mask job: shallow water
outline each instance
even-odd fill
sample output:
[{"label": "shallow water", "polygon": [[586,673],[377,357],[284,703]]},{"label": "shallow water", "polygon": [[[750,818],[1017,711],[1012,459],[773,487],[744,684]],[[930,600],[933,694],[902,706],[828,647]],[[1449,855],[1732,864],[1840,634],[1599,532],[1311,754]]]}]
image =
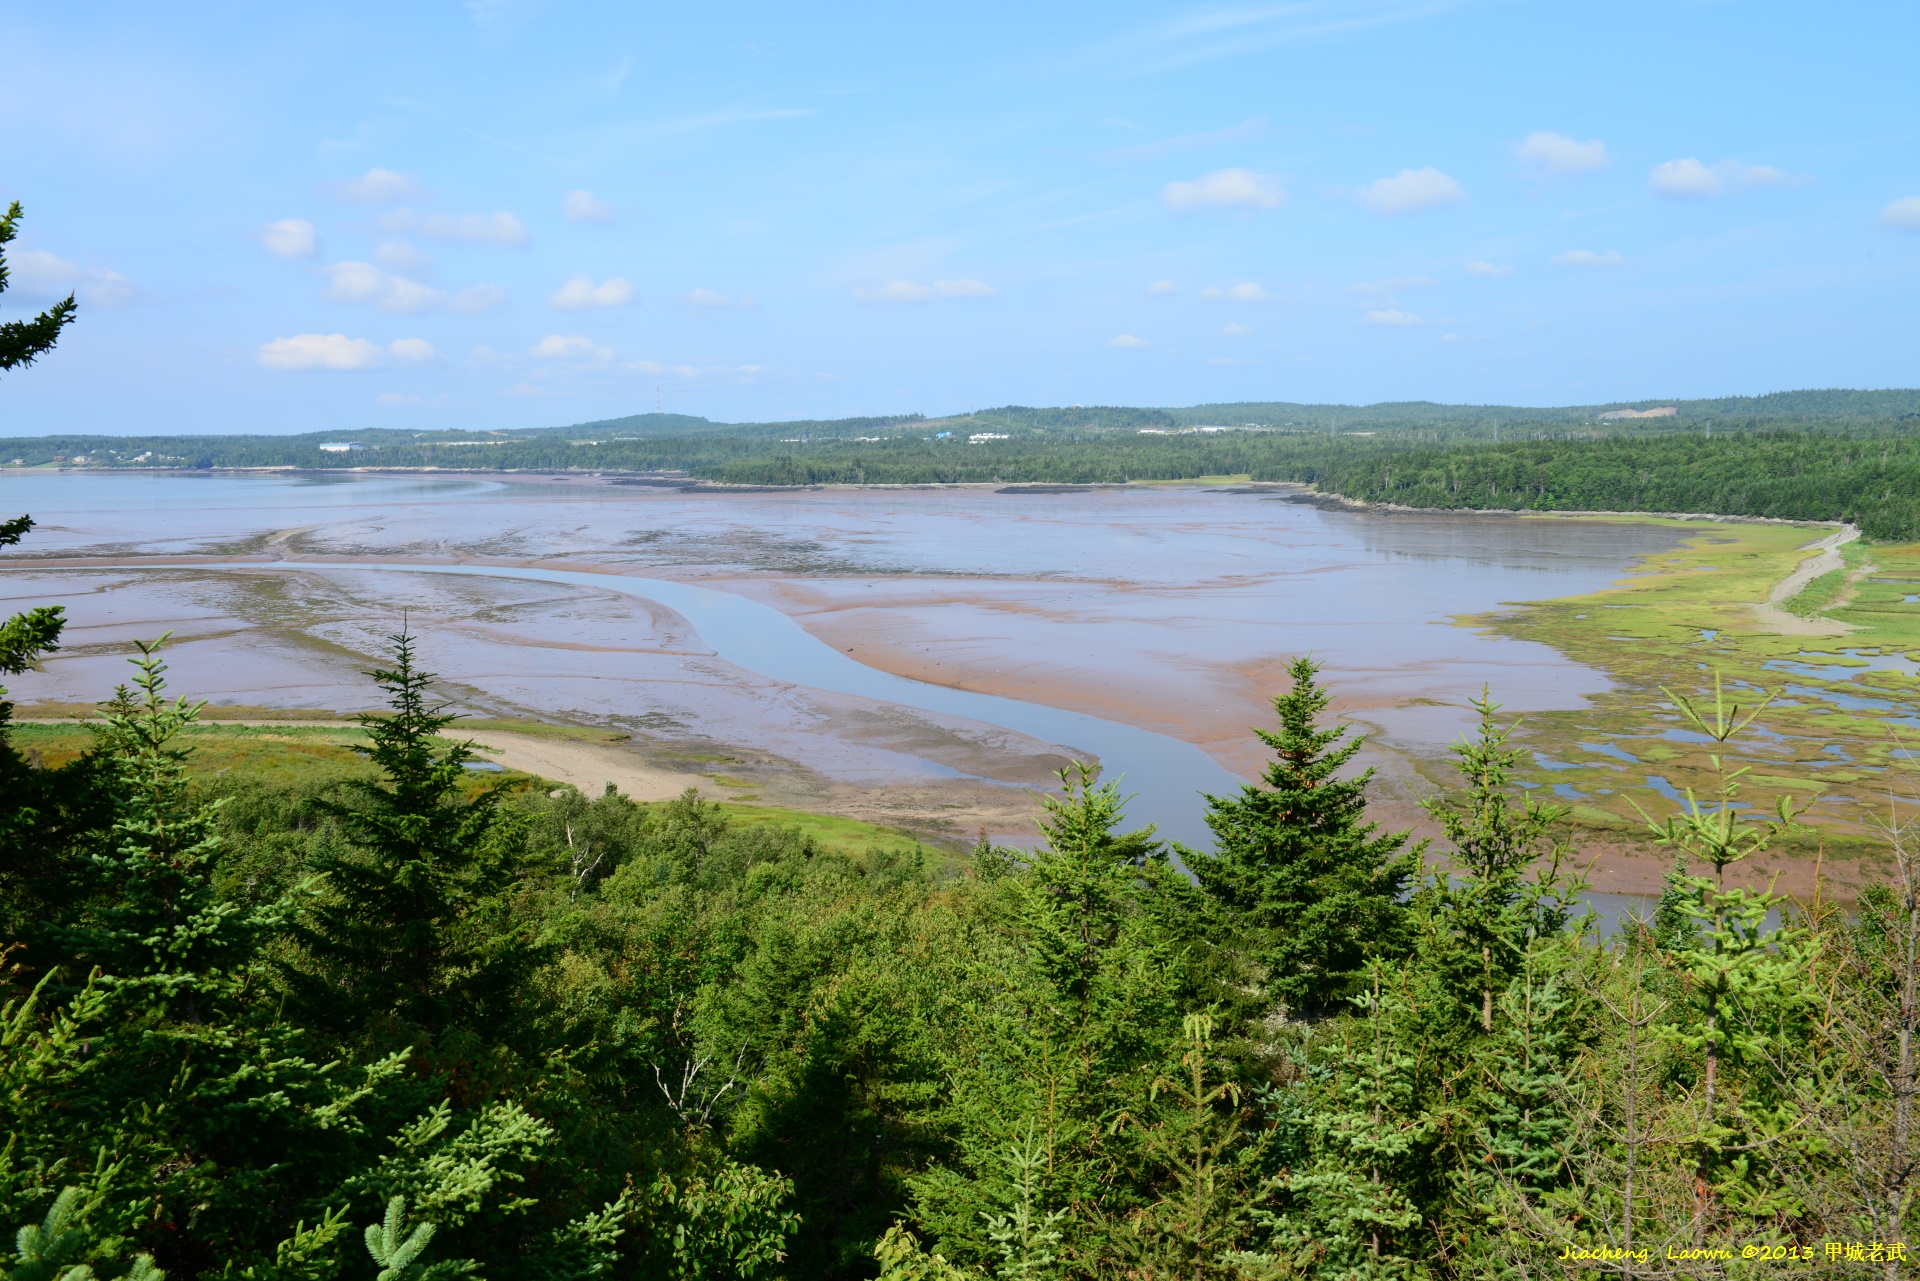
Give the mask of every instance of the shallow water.
[{"label": "shallow water", "polygon": [[[1470,726],[1465,701],[1487,683],[1511,712],[1578,706],[1606,680],[1547,647],[1450,625],[1455,616],[1594,590],[1677,537],[1672,529],[1621,523],[1335,513],[1261,494],[1170,486],[1039,496],[966,489],[696,493],[602,484],[423,476],[19,474],[0,477],[0,511],[30,511],[42,524],[9,562],[31,572],[9,596],[55,591],[89,646],[16,683],[16,697],[89,700],[107,693],[118,671],[100,656],[130,637],[181,627],[176,663],[199,695],[271,706],[364,706],[346,691],[407,603],[440,647],[434,665],[466,688],[529,711],[751,745],[839,778],[980,778],[1025,787],[1038,767],[998,768],[988,756],[1042,760],[1048,744],[1098,754],[1142,796],[1131,813],[1187,840],[1200,836],[1194,790],[1253,775],[1266,754],[1246,727],[1267,722],[1288,660],[1306,651],[1325,661],[1339,710],[1382,734],[1380,746],[1433,750]],[[33,566],[41,556],[104,557],[117,563],[207,553],[290,557],[284,576],[256,564],[221,596],[207,578]],[[468,573],[425,594],[411,559],[465,562]]]}]

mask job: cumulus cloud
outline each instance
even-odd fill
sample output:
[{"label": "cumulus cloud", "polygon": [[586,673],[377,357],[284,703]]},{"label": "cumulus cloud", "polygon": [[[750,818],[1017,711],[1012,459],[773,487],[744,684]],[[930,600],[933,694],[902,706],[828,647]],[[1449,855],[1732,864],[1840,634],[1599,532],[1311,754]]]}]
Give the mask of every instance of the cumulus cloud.
[{"label": "cumulus cloud", "polygon": [[1555,266],[1589,268],[1610,267],[1624,265],[1626,259],[1616,251],[1597,252],[1583,249],[1566,252],[1556,255],[1550,260]]},{"label": "cumulus cloud", "polygon": [[373,264],[354,261],[342,261],[323,268],[329,280],[324,296],[336,301],[369,304],[389,313],[413,315],[435,310],[446,303],[446,291],[383,270]]},{"label": "cumulus cloud", "polygon": [[319,242],[316,229],[311,222],[300,219],[285,219],[267,224],[258,233],[262,246],[273,256],[290,259],[314,258],[319,252]]},{"label": "cumulus cloud", "polygon": [[1247,281],[1235,285],[1225,290],[1225,297],[1230,300],[1254,302],[1267,301],[1272,296],[1256,282]]},{"label": "cumulus cloud", "polygon": [[604,361],[612,359],[614,354],[611,349],[600,346],[584,336],[548,335],[529,348],[529,354],[535,358],[580,361]]},{"label": "cumulus cloud", "polygon": [[509,296],[507,290],[494,285],[482,283],[470,287],[454,295],[448,303],[450,309],[460,314],[477,315],[493,310],[506,302]]},{"label": "cumulus cloud", "polygon": [[401,242],[388,242],[380,245],[374,251],[373,258],[376,263],[396,271],[423,273],[430,272],[434,266],[432,256],[415,246]]},{"label": "cumulus cloud", "polygon": [[568,222],[604,225],[613,223],[617,210],[612,203],[598,199],[586,190],[576,190],[567,194],[562,201],[563,212]]},{"label": "cumulus cloud", "polygon": [[1145,291],[1153,295],[1170,295],[1177,292],[1176,283],[1170,280],[1158,280],[1150,283]]},{"label": "cumulus cloud", "polygon": [[1236,323],[1230,323],[1223,326],[1221,333],[1226,336],[1234,337],[1247,336],[1253,332],[1249,326]]},{"label": "cumulus cloud", "polygon": [[424,198],[424,189],[414,176],[375,166],[359,178],[337,182],[331,185],[330,191],[338,199],[360,203],[377,204],[389,204]]},{"label": "cumulus cloud", "polygon": [[1368,324],[1393,327],[1410,327],[1423,325],[1425,322],[1422,316],[1394,308],[1393,309],[1371,310],[1365,313],[1364,319]]},{"label": "cumulus cloud", "polygon": [[976,279],[934,280],[933,288],[939,296],[954,298],[972,298],[997,296],[998,291],[986,283]]},{"label": "cumulus cloud", "polygon": [[1150,344],[1145,340],[1127,333],[1123,333],[1109,340],[1108,345],[1115,348],[1132,349],[1145,348]]},{"label": "cumulus cloud", "polygon": [[1483,260],[1475,260],[1467,263],[1464,268],[1467,274],[1483,278],[1500,278],[1514,275],[1515,269],[1511,264],[1499,264]]},{"label": "cumulus cloud", "polygon": [[8,264],[12,283],[28,293],[46,296],[73,294],[83,303],[93,307],[111,308],[132,304],[140,293],[131,280],[119,272],[105,268],[83,266],[44,251],[26,251],[8,256]]},{"label": "cumulus cloud", "polygon": [[1381,178],[1359,189],[1354,198],[1366,209],[1386,215],[1397,215],[1428,209],[1456,205],[1466,200],[1466,194],[1458,182],[1438,169],[1431,166],[1417,170],[1405,169],[1395,176]]},{"label": "cumulus cloud", "polygon": [[1881,212],[1880,221],[1884,226],[1907,231],[1920,231],[1920,197],[1908,197],[1895,200],[1885,206]]},{"label": "cumulus cloud", "polygon": [[389,351],[397,364],[416,364],[429,362],[438,358],[439,353],[427,340],[419,338],[407,338],[396,340],[389,345]]},{"label": "cumulus cloud", "polygon": [[753,298],[743,295],[736,297],[701,288],[696,288],[685,298],[688,304],[697,308],[708,309],[750,308],[756,305]]},{"label": "cumulus cloud", "polygon": [[875,290],[855,289],[854,296],[859,302],[925,302],[935,297],[935,291],[929,286],[906,280],[892,280]]},{"label": "cumulus cloud", "polygon": [[1660,163],[1649,172],[1649,184],[1657,194],[1675,198],[1708,198],[1765,188],[1801,185],[1806,182],[1774,167],[1750,165],[1726,159],[1709,167],[1696,158],[1689,157]]},{"label": "cumulus cloud", "polygon": [[554,310],[571,311],[607,308],[628,305],[635,300],[635,291],[630,281],[621,277],[610,277],[597,285],[585,274],[570,277],[557,291],[548,296],[548,305]]},{"label": "cumulus cloud", "polygon": [[1270,210],[1278,207],[1286,201],[1288,194],[1276,176],[1239,168],[1214,171],[1190,182],[1169,182],[1162,191],[1163,200],[1171,210],[1182,212],[1205,208],[1244,208]]},{"label": "cumulus cloud", "polygon": [[353,371],[374,369],[395,365],[418,364],[437,359],[438,353],[428,341],[418,338],[398,339],[384,348],[370,340],[334,334],[303,334],[271,340],[260,347],[257,360],[265,368],[282,371],[318,370]]},{"label": "cumulus cloud", "polygon": [[1603,168],[1610,162],[1605,145],[1600,139],[1582,143],[1568,136],[1547,131],[1534,131],[1514,147],[1518,159],[1547,173],[1564,174],[1589,172]]}]

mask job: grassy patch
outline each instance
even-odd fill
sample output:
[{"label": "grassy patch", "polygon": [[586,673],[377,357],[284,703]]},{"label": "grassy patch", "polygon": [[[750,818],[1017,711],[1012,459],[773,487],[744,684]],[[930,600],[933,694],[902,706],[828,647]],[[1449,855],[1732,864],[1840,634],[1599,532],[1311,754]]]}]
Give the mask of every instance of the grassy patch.
[{"label": "grassy patch", "polygon": [[1661,522],[1687,529],[1690,536],[1671,551],[1649,555],[1625,578],[1591,595],[1533,604],[1520,612],[1461,620],[1518,638],[1539,641],[1606,673],[1615,684],[1580,710],[1531,714],[1519,736],[1526,746],[1564,768],[1527,770],[1523,777],[1553,799],[1575,805],[1571,821],[1590,830],[1627,833],[1643,826],[1630,801],[1658,816],[1674,809],[1650,779],[1706,797],[1714,785],[1708,743],[1691,734],[1661,688],[1710,705],[1717,673],[1730,699],[1750,709],[1771,694],[1775,698],[1729,754],[1751,769],[1742,798],[1764,813],[1782,794],[1814,807],[1781,848],[1790,853],[1859,854],[1879,847],[1873,823],[1889,787],[1903,784],[1900,737],[1920,747],[1920,680],[1887,668],[1920,644],[1920,603],[1903,599],[1920,591],[1920,545],[1876,545],[1851,552],[1851,571],[1871,561],[1878,569],[1843,593],[1850,571],[1838,571],[1823,606],[1816,597],[1809,614],[1853,624],[1858,630],[1843,636],[1784,636],[1766,631],[1752,609],[1811,553],[1803,549],[1820,531],[1790,526]]}]

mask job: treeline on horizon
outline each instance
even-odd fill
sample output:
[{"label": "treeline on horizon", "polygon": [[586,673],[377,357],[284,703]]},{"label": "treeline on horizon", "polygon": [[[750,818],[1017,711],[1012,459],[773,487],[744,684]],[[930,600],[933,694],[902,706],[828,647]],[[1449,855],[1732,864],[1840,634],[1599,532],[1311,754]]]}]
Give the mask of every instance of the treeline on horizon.
[{"label": "treeline on horizon", "polygon": [[[737,826],[691,793],[668,805],[480,780],[404,634],[377,680],[390,711],[368,718],[365,767],[260,775],[190,773],[194,705],[172,698],[158,647],[140,645],[132,680],[101,709],[90,748],[55,764],[22,749],[0,708],[0,1276],[12,1281],[578,1281],[1394,1281],[1567,1275],[1911,1277],[1919,1210],[1913,1110],[1920,1031],[1920,858],[1908,827],[1888,828],[1891,873],[1846,910],[1734,886],[1727,869],[1763,856],[1798,816],[1740,807],[1737,776],[1647,833],[1676,858],[1657,907],[1603,938],[1556,834],[1565,815],[1512,783],[1519,752],[1490,704],[1458,753],[1459,785],[1428,806],[1444,839],[1432,849],[1365,820],[1371,781],[1310,660],[1295,661],[1262,738],[1273,754],[1260,780],[1205,803],[1216,851],[1180,849],[1125,824],[1120,789],[1078,766],[1062,772],[1033,850],[979,846],[940,872],[915,848],[830,853],[794,831]],[[15,674],[60,643],[60,611],[42,607],[0,626],[0,670]],[[1740,727],[1675,696],[1692,731],[1725,739]]]},{"label": "treeline on horizon", "polygon": [[[773,424],[721,425],[676,415],[654,415],[533,432],[458,434],[379,431],[283,437],[51,437],[9,442],[12,458],[26,465],[203,470],[219,468],[400,468],[665,474],[734,486],[996,483],[1107,484],[1239,475],[1309,485],[1320,492],[1359,501],[1441,509],[1690,512],[1855,523],[1872,539],[1920,539],[1920,435],[1915,422],[1920,392],[1800,392],[1723,401],[1683,402],[1676,418],[1597,421],[1590,410],[1550,411],[1412,404],[1357,408],[1250,403],[1161,410],[1114,407],[1006,408],[935,421],[913,416]],[[319,445],[352,441],[363,449],[327,453]]]}]

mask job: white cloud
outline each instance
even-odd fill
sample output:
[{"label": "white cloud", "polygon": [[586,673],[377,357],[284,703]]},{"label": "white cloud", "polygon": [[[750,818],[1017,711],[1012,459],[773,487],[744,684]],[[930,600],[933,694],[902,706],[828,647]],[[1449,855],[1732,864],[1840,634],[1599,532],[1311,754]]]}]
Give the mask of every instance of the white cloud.
[{"label": "white cloud", "polygon": [[935,280],[933,286],[936,293],[943,297],[958,298],[972,298],[997,296],[998,291],[984,282],[976,279]]},{"label": "white cloud", "polygon": [[504,394],[516,396],[537,396],[542,394],[542,390],[536,385],[524,381],[520,381],[511,385],[504,390]]},{"label": "white cloud", "polygon": [[1376,213],[1395,215],[1458,204],[1466,201],[1466,194],[1457,181],[1435,168],[1428,167],[1418,170],[1404,169],[1398,175],[1379,179],[1359,189],[1355,198],[1362,206]]},{"label": "white cloud", "polygon": [[258,352],[259,363],[266,368],[283,371],[327,370],[354,371],[379,368],[392,364],[415,364],[436,359],[438,354],[427,340],[416,338],[400,339],[384,348],[369,340],[334,334],[304,334],[272,340],[262,345]]},{"label": "white cloud", "polygon": [[446,292],[399,275],[390,274],[369,263],[345,261],[323,267],[330,280],[324,296],[336,301],[371,304],[381,310],[396,314],[419,314],[437,309],[446,303]]},{"label": "white cloud", "polygon": [[1158,280],[1150,283],[1145,291],[1153,295],[1170,295],[1177,292],[1176,283],[1170,280]]},{"label": "white cloud", "polygon": [[425,192],[416,177],[375,166],[359,178],[333,183],[330,189],[335,198],[361,203],[388,204],[421,199]]},{"label": "white cloud", "polygon": [[1610,267],[1624,265],[1626,260],[1619,252],[1610,250],[1602,252],[1581,249],[1566,252],[1556,255],[1550,260],[1555,266],[1589,268]]},{"label": "white cloud", "polygon": [[409,271],[419,273],[431,272],[434,264],[432,256],[412,245],[401,242],[388,242],[380,245],[374,250],[373,258],[376,263],[395,271]]},{"label": "white cloud", "polygon": [[1808,180],[1795,177],[1771,166],[1757,166],[1726,159],[1710,167],[1693,157],[1666,161],[1656,166],[1649,173],[1649,184],[1657,194],[1677,198],[1707,198],[1764,188],[1804,185]]},{"label": "white cloud", "polygon": [[635,300],[635,292],[631,282],[621,277],[610,277],[596,286],[588,275],[577,275],[570,278],[548,298],[548,305],[554,310],[571,311],[606,308],[628,305]]},{"label": "white cloud", "polygon": [[752,298],[744,295],[737,297],[729,296],[702,288],[696,288],[687,296],[686,303],[697,308],[708,309],[750,308],[757,305]]},{"label": "white cloud", "polygon": [[615,355],[611,349],[599,346],[590,339],[583,336],[548,335],[529,348],[529,354],[536,358],[551,359],[607,361]]},{"label": "white cloud", "polygon": [[454,295],[448,304],[450,309],[460,314],[477,315],[493,310],[506,302],[509,295],[505,289],[490,284],[482,283],[470,287]]},{"label": "white cloud", "polygon": [[1170,209],[1181,212],[1208,207],[1231,208],[1274,209],[1286,202],[1288,194],[1275,175],[1258,173],[1247,169],[1234,168],[1211,172],[1192,182],[1169,182],[1162,191],[1163,200]]},{"label": "white cloud", "polygon": [[427,340],[419,338],[407,338],[394,341],[388,346],[395,363],[404,365],[424,363],[438,359],[439,353]]},{"label": "white cloud", "polygon": [[605,225],[613,223],[617,210],[612,203],[598,199],[586,190],[576,190],[567,194],[562,201],[563,214],[570,223],[583,223]]},{"label": "white cloud", "polygon": [[1466,264],[1464,269],[1467,274],[1483,278],[1500,278],[1514,275],[1515,269],[1511,264],[1499,264],[1482,260],[1475,260]]},{"label": "white cloud", "polygon": [[928,286],[905,280],[891,280],[877,290],[855,289],[854,296],[860,302],[925,302],[935,297],[934,290]]},{"label": "white cloud", "polygon": [[266,251],[277,257],[292,259],[313,258],[320,252],[316,229],[311,222],[300,219],[285,219],[267,224],[257,234]]},{"label": "white cloud", "polygon": [[1422,316],[1397,309],[1372,310],[1365,313],[1365,322],[1374,325],[1396,327],[1410,327],[1423,325],[1425,322]]},{"label": "white cloud", "polygon": [[1272,296],[1256,282],[1247,281],[1234,285],[1225,291],[1225,297],[1231,300],[1256,302],[1269,300]]},{"label": "white cloud", "polygon": [[1130,334],[1123,333],[1109,340],[1108,345],[1112,347],[1128,349],[1146,348],[1149,344],[1147,341]]},{"label": "white cloud", "polygon": [[1247,336],[1254,331],[1248,326],[1236,323],[1230,323],[1223,326],[1221,333],[1226,336],[1234,337]]},{"label": "white cloud", "polygon": [[129,278],[108,268],[86,267],[43,251],[25,251],[10,256],[8,262],[13,283],[28,293],[52,297],[72,293],[82,303],[93,307],[112,308],[130,304],[138,298],[139,291]]},{"label": "white cloud", "polygon": [[1920,197],[1907,197],[1893,201],[1884,207],[1879,218],[1883,226],[1910,231],[1920,231]]},{"label": "white cloud", "polygon": [[490,214],[437,214],[423,215],[414,210],[404,209],[382,217],[381,225],[390,232],[416,234],[432,240],[456,243],[491,244],[506,247],[523,247],[531,241],[525,225],[511,212],[501,211]]},{"label": "white cloud", "polygon": [[1595,140],[1582,143],[1568,136],[1547,131],[1535,131],[1515,146],[1515,154],[1521,161],[1550,173],[1561,174],[1588,172],[1604,168],[1610,161],[1603,141]]}]

